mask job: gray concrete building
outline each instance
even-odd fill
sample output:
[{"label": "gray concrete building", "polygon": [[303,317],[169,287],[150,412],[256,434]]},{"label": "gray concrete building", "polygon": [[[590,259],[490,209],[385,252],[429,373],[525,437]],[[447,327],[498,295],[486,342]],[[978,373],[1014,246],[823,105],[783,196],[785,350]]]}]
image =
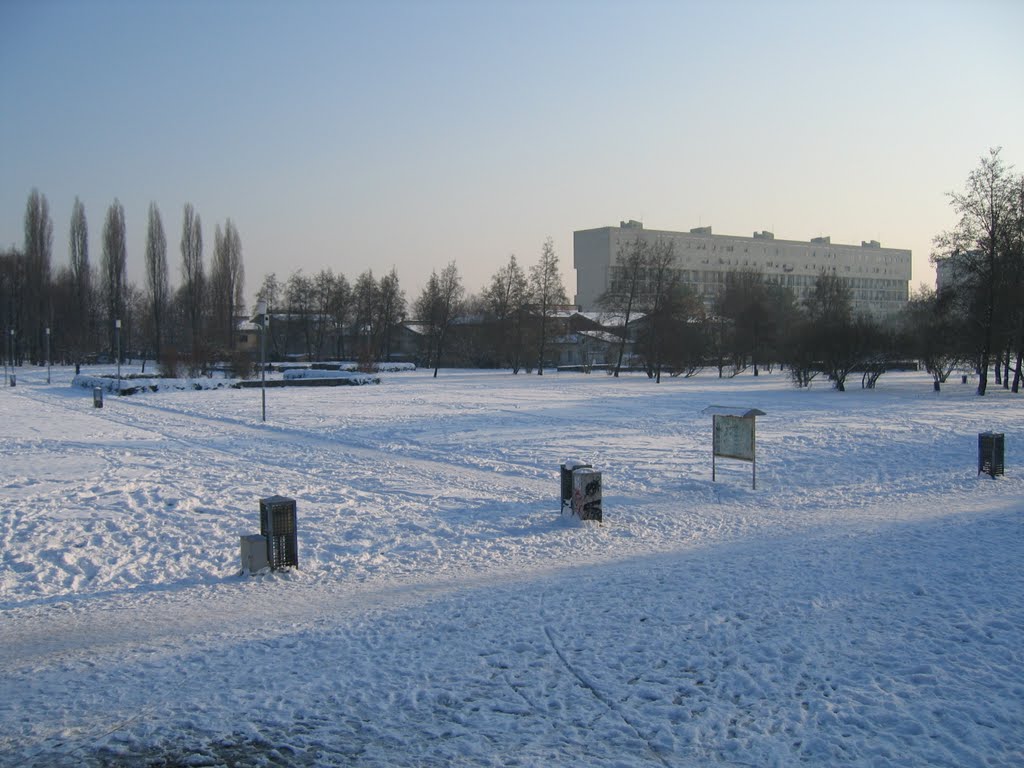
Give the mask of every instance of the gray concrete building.
[{"label": "gray concrete building", "polygon": [[702,297],[709,309],[725,284],[728,271],[746,268],[761,270],[767,279],[793,289],[799,300],[811,290],[818,275],[824,270],[841,278],[851,290],[855,312],[866,312],[878,317],[890,315],[900,310],[907,302],[911,277],[911,251],[906,249],[884,248],[876,241],[862,242],[860,246],[830,243],[830,237],[818,237],[806,242],[776,239],[771,231],[756,232],[750,237],[713,234],[711,227],[702,227],[683,232],[645,229],[641,223],[632,220],[616,226],[574,231],[574,265],[577,281],[575,303],[585,310],[597,309],[598,298],[607,290],[619,253],[638,237],[650,244],[671,243],[682,281]]},{"label": "gray concrete building", "polygon": [[935,260],[936,274],[936,291],[940,293],[944,291],[949,290],[970,279],[971,275],[970,266],[971,262],[981,258],[979,252],[963,253],[958,252],[953,255],[940,257]]}]

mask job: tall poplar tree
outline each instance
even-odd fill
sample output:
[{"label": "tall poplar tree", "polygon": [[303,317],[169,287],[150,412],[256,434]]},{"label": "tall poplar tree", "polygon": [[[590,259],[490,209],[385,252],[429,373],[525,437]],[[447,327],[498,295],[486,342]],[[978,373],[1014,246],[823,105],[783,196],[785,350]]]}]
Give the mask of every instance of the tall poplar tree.
[{"label": "tall poplar tree", "polygon": [[206,284],[203,261],[203,242],[200,216],[189,202],[184,207],[181,243],[182,265],[182,294],[185,306],[185,312],[194,356],[202,345],[200,340],[203,327],[203,303],[206,291]]},{"label": "tall poplar tree", "polygon": [[70,320],[72,327],[68,329],[68,336],[73,357],[76,363],[80,363],[94,331],[93,315],[92,278],[88,244],[88,228],[84,206],[76,196],[73,206],[70,224],[69,243],[72,306],[70,310]]},{"label": "tall poplar tree", "polygon": [[115,326],[117,321],[126,321],[126,287],[125,282],[127,254],[126,243],[125,214],[122,204],[116,199],[108,209],[103,232],[102,274],[109,346],[112,353],[116,351]]},{"label": "tall poplar tree", "polygon": [[32,189],[27,202],[24,223],[25,286],[21,335],[31,359],[37,361],[42,359],[45,330],[50,324],[50,305],[52,238],[52,223],[50,219],[48,201],[37,189]]},{"label": "tall poplar tree", "polygon": [[168,304],[169,292],[166,238],[159,210],[155,202],[151,202],[149,207],[145,256],[145,261],[149,311],[152,323],[154,352],[157,362],[162,359],[164,321]]},{"label": "tall poplar tree", "polygon": [[215,233],[213,261],[211,268],[210,284],[212,301],[217,330],[215,334],[227,348],[233,349],[235,345],[234,323],[235,317],[243,303],[244,273],[240,237],[232,221],[227,219],[223,232],[218,224]]}]

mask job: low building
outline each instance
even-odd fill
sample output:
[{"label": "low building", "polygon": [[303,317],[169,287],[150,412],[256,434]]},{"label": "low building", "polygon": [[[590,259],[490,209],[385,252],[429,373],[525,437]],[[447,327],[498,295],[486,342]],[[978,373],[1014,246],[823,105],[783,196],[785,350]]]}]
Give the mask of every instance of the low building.
[{"label": "low building", "polygon": [[[602,312],[586,312],[574,308],[557,311],[551,321],[555,329],[549,348],[551,362],[562,368],[599,368],[612,366],[616,363],[621,343],[624,317],[618,314]],[[644,316],[640,313],[633,313],[627,330],[624,359],[629,362],[634,352],[637,324]]]}]

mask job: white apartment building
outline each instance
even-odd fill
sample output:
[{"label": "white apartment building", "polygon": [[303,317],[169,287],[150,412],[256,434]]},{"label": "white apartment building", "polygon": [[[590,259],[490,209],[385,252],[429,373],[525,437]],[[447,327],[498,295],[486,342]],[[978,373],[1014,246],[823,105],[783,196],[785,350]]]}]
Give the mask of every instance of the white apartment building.
[{"label": "white apartment building", "polygon": [[860,246],[832,244],[829,237],[816,237],[807,242],[775,239],[772,232],[756,232],[750,237],[712,234],[711,227],[702,227],[683,232],[644,229],[642,223],[630,220],[617,226],[574,231],[574,266],[577,278],[575,303],[585,310],[596,310],[598,298],[607,290],[621,248],[625,250],[637,237],[649,243],[671,242],[682,281],[702,297],[709,309],[725,284],[725,275],[732,270],[750,268],[762,271],[766,279],[793,289],[799,301],[812,289],[816,278],[823,270],[841,278],[851,290],[855,312],[866,312],[879,317],[895,313],[907,303],[911,276],[911,250],[884,248],[876,241],[862,242]]}]

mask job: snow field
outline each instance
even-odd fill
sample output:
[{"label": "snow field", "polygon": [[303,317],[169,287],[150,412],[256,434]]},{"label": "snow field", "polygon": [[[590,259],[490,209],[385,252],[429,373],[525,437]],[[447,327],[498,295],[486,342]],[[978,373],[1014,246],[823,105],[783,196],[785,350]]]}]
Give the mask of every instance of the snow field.
[{"label": "snow field", "polygon": [[[953,385],[935,397],[925,376],[886,374],[874,392],[797,391],[781,376],[668,380],[658,387],[639,377],[462,372],[382,374],[381,386],[268,391],[268,424],[259,423],[259,393],[254,390],[139,394],[92,410],[89,392],[45,383],[19,371],[18,388],[0,393],[4,515],[0,517],[0,656],[8,682],[0,694],[0,765],[835,765],[1012,765],[1024,762],[1022,542],[1024,406],[1008,395],[979,399]],[[298,499],[300,570],[238,578],[238,535],[258,531],[258,498],[277,492]],[[758,491],[751,490],[749,464],[722,461],[718,484],[710,481],[710,419],[698,412],[709,403],[765,409],[758,421]],[[574,523],[558,513],[558,464],[571,456],[603,471],[605,525]],[[1006,432],[1008,476],[995,480],[974,475],[978,431]]]}]

